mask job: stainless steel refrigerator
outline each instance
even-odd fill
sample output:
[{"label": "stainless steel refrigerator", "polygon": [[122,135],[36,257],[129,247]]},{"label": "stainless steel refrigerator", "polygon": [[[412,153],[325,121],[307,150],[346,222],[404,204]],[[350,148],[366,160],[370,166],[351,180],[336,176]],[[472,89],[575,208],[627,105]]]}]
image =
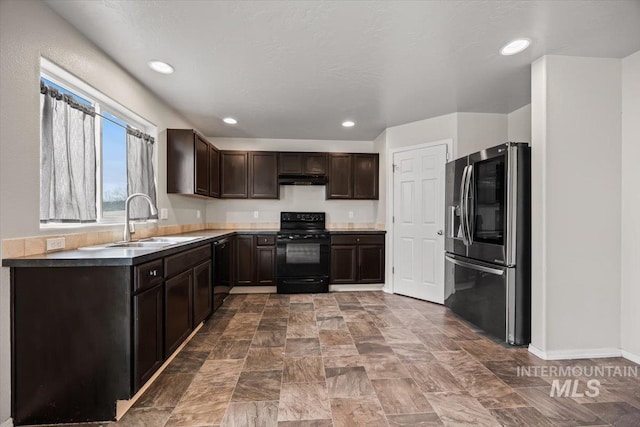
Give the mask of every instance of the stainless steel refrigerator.
[{"label": "stainless steel refrigerator", "polygon": [[446,164],[445,304],[459,315],[488,333],[514,345],[522,345],[530,342],[531,257],[530,148],[527,143],[515,143],[509,142],[455,160]]}]

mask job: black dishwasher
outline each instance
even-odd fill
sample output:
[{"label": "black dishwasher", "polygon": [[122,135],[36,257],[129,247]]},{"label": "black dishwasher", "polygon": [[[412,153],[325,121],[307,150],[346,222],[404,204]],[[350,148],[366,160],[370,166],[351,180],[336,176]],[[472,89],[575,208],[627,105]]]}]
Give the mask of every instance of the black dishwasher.
[{"label": "black dishwasher", "polygon": [[231,275],[232,271],[233,253],[233,239],[228,237],[214,242],[214,274],[213,281],[213,307],[214,311],[220,306],[228,295],[232,287],[232,279]]}]

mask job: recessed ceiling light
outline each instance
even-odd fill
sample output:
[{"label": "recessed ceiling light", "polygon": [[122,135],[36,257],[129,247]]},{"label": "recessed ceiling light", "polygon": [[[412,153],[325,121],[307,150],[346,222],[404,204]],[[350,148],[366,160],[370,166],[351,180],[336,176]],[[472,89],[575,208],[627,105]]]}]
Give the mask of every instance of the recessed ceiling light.
[{"label": "recessed ceiling light", "polygon": [[503,46],[500,52],[502,55],[507,56],[513,55],[521,52],[525,50],[530,44],[532,40],[525,38],[521,38],[523,39],[518,39],[514,40]]},{"label": "recessed ceiling light", "polygon": [[153,60],[148,63],[149,67],[153,70],[160,73],[165,74],[170,74],[174,72],[174,67],[167,63],[162,61]]},{"label": "recessed ceiling light", "polygon": [[347,120],[342,123],[343,128],[344,127],[348,127],[346,128],[353,127],[355,124],[355,122],[348,120]]},{"label": "recessed ceiling light", "polygon": [[223,122],[227,124],[233,125],[237,124],[237,120],[233,118],[229,117],[227,117],[223,119]]}]

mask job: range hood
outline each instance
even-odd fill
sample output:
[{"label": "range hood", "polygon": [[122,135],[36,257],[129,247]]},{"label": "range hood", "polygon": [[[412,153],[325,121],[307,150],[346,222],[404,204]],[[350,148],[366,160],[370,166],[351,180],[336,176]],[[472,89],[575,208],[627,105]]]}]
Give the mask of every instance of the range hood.
[{"label": "range hood", "polygon": [[278,179],[279,185],[325,185],[327,181],[326,175],[301,175],[279,175]]}]

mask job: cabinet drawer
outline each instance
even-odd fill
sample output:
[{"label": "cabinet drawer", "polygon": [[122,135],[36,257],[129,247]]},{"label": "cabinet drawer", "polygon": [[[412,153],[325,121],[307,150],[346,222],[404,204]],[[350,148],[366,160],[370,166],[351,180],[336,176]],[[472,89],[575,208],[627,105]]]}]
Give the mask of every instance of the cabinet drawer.
[{"label": "cabinet drawer", "polygon": [[134,267],[135,276],[134,285],[134,292],[138,292],[151,287],[163,280],[163,263],[161,259]]},{"label": "cabinet drawer", "polygon": [[168,277],[186,270],[200,262],[211,258],[211,245],[208,244],[203,246],[170,256],[165,258],[164,267],[166,276]]},{"label": "cabinet drawer", "polygon": [[257,238],[257,244],[258,246],[269,245],[275,245],[275,241],[276,237],[275,235],[258,235]]},{"label": "cabinet drawer", "polygon": [[356,234],[343,234],[339,235],[335,235],[331,236],[331,245],[342,245],[365,244],[385,244],[385,238],[384,234],[368,234],[364,235]]}]

